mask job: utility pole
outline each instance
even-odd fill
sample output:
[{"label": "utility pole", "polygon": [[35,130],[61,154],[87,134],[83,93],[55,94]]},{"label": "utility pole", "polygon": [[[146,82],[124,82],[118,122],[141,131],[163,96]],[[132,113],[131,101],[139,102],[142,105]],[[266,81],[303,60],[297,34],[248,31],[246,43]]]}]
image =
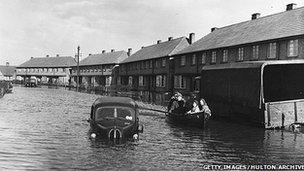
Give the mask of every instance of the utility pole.
[{"label": "utility pole", "polygon": [[76,90],[78,93],[79,89],[79,71],[80,73],[79,66],[79,62],[80,50],[80,46],[78,46],[77,49],[77,81]]}]

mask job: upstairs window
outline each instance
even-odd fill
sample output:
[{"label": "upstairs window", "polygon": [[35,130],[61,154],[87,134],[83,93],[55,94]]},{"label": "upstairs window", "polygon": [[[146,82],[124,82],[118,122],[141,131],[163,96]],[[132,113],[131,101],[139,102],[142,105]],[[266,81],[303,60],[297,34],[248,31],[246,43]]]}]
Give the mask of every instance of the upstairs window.
[{"label": "upstairs window", "polygon": [[195,65],[196,63],[196,56],[197,55],[193,54],[191,62],[191,65]]},{"label": "upstairs window", "polygon": [[164,75],[157,75],[156,78],[156,87],[165,87],[166,83],[166,76]]},{"label": "upstairs window", "polygon": [[184,76],[180,75],[175,75],[174,78],[174,88],[179,89],[185,89],[186,87],[186,80]]},{"label": "upstairs window", "polygon": [[269,45],[269,49],[268,53],[267,58],[272,59],[276,58],[276,52],[277,50],[276,45],[277,47],[276,43],[270,43]]},{"label": "upstairs window", "polygon": [[128,78],[128,83],[129,85],[133,85],[133,78],[134,77],[130,76]]},{"label": "upstairs window", "polygon": [[205,64],[206,62],[206,52],[204,52],[201,57],[201,64]]},{"label": "upstairs window", "polygon": [[258,59],[259,57],[259,47],[260,46],[256,45],[252,47],[252,59]]},{"label": "upstairs window", "polygon": [[185,66],[186,60],[186,56],[182,56],[180,60],[180,64],[181,66]]},{"label": "upstairs window", "polygon": [[162,67],[165,67],[166,65],[166,58],[163,58],[162,61]]},{"label": "upstairs window", "polygon": [[288,41],[287,48],[287,56],[290,57],[298,56],[298,40],[296,39],[297,40],[292,40]]},{"label": "upstairs window", "polygon": [[139,76],[139,86],[144,86],[144,77],[143,76]]},{"label": "upstairs window", "polygon": [[149,65],[150,68],[154,67],[153,66],[153,62],[154,61],[150,60]]},{"label": "upstairs window", "polygon": [[244,59],[244,48],[238,48],[238,59],[236,60],[240,61],[243,61]]},{"label": "upstairs window", "polygon": [[216,51],[213,51],[212,54],[211,63],[216,63]]},{"label": "upstairs window", "polygon": [[228,50],[223,50],[223,57],[222,62],[228,62]]}]

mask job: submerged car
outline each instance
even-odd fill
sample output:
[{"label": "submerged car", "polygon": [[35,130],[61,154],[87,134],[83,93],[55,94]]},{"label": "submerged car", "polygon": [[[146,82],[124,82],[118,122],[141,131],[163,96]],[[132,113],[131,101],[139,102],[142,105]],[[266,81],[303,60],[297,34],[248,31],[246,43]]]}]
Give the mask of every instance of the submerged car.
[{"label": "submerged car", "polygon": [[139,124],[139,120],[138,116],[139,114],[138,107],[136,103],[133,99],[126,97],[112,97],[106,96],[108,97],[102,97],[97,99],[93,104],[91,108],[90,119],[88,120],[90,124],[91,128],[91,138],[96,138],[119,139],[138,139],[138,133],[143,133],[143,126]]}]

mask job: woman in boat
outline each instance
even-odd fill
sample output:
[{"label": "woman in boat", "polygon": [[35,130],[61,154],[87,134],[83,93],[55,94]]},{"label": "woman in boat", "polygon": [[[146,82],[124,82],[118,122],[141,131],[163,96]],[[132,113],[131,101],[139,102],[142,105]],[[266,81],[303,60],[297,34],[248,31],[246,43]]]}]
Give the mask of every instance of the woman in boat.
[{"label": "woman in boat", "polygon": [[168,106],[169,111],[168,111],[169,113],[178,114],[183,114],[185,111],[184,104],[185,106],[185,100],[183,98],[181,93],[177,92],[176,92],[173,99],[172,100],[172,105],[170,105],[170,109]]}]

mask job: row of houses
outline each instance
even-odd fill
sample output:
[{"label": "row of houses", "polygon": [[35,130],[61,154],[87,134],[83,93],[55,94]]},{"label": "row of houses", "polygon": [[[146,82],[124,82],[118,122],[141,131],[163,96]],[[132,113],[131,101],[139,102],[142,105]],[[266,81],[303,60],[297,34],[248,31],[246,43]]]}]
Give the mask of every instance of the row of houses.
[{"label": "row of houses", "polygon": [[[210,33],[195,42],[195,34],[191,33],[186,37],[182,37],[176,38],[170,37],[165,41],[158,40],[155,44],[143,47],[133,54],[131,48],[126,51],[118,51],[112,50],[109,52],[103,51],[99,54],[92,54],[79,62],[80,78],[80,83],[86,87],[94,87],[98,86],[117,91],[125,91],[137,93],[145,100],[162,103],[167,99],[167,95],[174,91],[179,91],[185,94],[195,91],[199,89],[199,78],[202,68],[209,66],[219,66],[248,61],[287,60],[304,59],[304,7],[296,8],[296,4],[287,4],[286,11],[262,17],[260,13],[252,14],[251,20],[219,28],[213,27]],[[66,76],[65,83],[73,85],[77,82],[77,69],[76,62],[72,57],[68,57],[70,62],[62,61],[63,57],[46,57],[42,58],[34,58],[19,66],[16,74],[24,77],[29,76],[52,78],[58,79],[65,70]],[[53,60],[58,62],[50,62]]]}]

